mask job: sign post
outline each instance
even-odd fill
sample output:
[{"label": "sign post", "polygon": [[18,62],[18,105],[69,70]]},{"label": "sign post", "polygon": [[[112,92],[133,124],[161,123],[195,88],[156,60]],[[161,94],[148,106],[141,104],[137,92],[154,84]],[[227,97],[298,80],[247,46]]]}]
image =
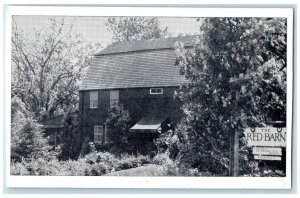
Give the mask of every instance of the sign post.
[{"label": "sign post", "polygon": [[234,136],[234,169],[233,173],[234,171],[234,176],[237,177],[239,173],[239,135],[238,130],[236,130]]}]

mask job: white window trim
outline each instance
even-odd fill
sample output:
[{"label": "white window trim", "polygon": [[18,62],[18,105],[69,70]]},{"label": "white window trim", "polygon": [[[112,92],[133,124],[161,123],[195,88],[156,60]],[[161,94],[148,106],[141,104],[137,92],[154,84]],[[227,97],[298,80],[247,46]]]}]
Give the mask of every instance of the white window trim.
[{"label": "white window trim", "polygon": [[[163,88],[150,88],[150,94],[163,94]],[[154,90],[161,90],[161,92],[157,93],[151,91]]]}]

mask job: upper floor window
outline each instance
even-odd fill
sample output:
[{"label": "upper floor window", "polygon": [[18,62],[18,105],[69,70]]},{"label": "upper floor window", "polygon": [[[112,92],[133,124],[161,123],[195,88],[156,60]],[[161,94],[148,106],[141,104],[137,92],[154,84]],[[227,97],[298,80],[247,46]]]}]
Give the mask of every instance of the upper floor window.
[{"label": "upper floor window", "polygon": [[118,104],[119,102],[119,90],[111,90],[110,93],[110,106],[112,107],[114,104]]},{"label": "upper floor window", "polygon": [[150,94],[163,94],[163,88],[150,88]]},{"label": "upper floor window", "polygon": [[91,109],[98,108],[98,92],[96,91],[91,91],[90,94],[90,107]]}]

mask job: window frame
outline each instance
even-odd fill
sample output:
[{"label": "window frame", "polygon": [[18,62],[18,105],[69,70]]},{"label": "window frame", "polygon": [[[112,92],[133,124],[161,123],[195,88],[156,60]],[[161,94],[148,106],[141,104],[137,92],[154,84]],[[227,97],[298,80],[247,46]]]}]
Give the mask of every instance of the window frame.
[{"label": "window frame", "polygon": [[[104,127],[105,129],[104,125],[94,125],[94,143],[103,144],[104,142],[104,138],[103,138],[104,136],[104,132],[105,134],[104,129],[105,131]],[[95,129],[99,129],[99,131],[97,130]],[[100,139],[99,137],[100,135]]]},{"label": "window frame", "polygon": [[[150,88],[150,94],[153,95],[163,94],[163,88]],[[152,90],[156,90],[156,92],[152,92],[154,91]],[[158,90],[162,90],[159,92],[157,92]]]},{"label": "window frame", "polygon": [[[99,104],[98,105],[99,99],[99,95],[98,91],[90,91],[89,106],[90,109],[97,109]],[[96,97],[92,99],[92,95]]]},{"label": "window frame", "polygon": [[110,143],[112,143],[111,139],[109,137],[109,133],[108,135],[109,131],[108,126],[106,125],[104,125],[105,132],[104,133],[104,142],[105,144]]}]

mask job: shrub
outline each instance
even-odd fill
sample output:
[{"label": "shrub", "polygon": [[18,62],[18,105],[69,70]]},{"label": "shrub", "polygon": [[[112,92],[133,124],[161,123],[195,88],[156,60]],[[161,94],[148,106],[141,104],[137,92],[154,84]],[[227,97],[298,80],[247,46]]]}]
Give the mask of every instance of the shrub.
[{"label": "shrub", "polygon": [[33,118],[33,114],[28,111],[25,107],[25,105],[16,95],[12,99],[12,103],[11,126],[11,160],[14,162],[21,162],[23,158],[27,160],[30,158],[38,159],[39,158],[45,158],[52,157],[49,152],[51,148],[48,144],[47,140],[43,136],[43,130],[42,125],[38,124],[37,120]]},{"label": "shrub", "polygon": [[11,174],[14,175],[59,175],[61,169],[61,165],[59,161],[58,160],[54,160],[48,161],[42,158],[38,158],[31,161],[24,161],[16,163],[11,165]]},{"label": "shrub", "polygon": [[151,161],[153,163],[158,165],[162,165],[167,163],[167,162],[172,160],[169,158],[169,153],[167,152],[163,152],[165,153],[160,153],[155,156]]},{"label": "shrub", "polygon": [[11,175],[30,175],[30,174],[26,167],[24,163],[20,162],[16,162],[18,163],[14,163],[11,165],[10,172]]},{"label": "shrub", "polygon": [[79,120],[78,113],[71,110],[70,109],[64,118],[64,128],[61,139],[63,143],[61,148],[61,152],[58,156],[60,160],[66,160],[71,159],[75,160],[78,159],[80,152],[81,146],[80,141],[79,124]]},{"label": "shrub", "polygon": [[122,155],[116,166],[116,170],[122,170],[126,169],[133,168],[137,167],[141,165],[138,159],[132,155],[124,154],[126,155]]},{"label": "shrub", "polygon": [[120,159],[115,167],[115,170],[123,170],[131,168],[135,168],[141,166],[141,165],[149,163],[150,160],[148,156],[140,155],[137,156],[125,154],[120,157]]},{"label": "shrub", "polygon": [[86,173],[85,172],[87,165],[85,161],[86,160],[81,159],[76,160],[78,161],[73,160],[69,160],[67,161],[61,162],[62,164],[61,169],[59,173],[60,176],[82,176]]},{"label": "shrub", "polygon": [[112,172],[116,170],[122,170],[137,167],[147,163],[150,161],[148,156],[139,155],[139,156],[130,155],[126,154],[118,158],[111,154],[107,152],[100,152],[94,151],[84,157],[77,159],[79,160],[58,161],[57,159],[53,159],[47,160],[43,158],[34,159],[34,158],[21,161],[23,162],[11,163],[11,175],[45,175],[68,176],[98,176],[106,174]]},{"label": "shrub", "polygon": [[85,155],[90,153],[91,152],[92,152],[91,143],[90,145],[91,141],[90,138],[86,137],[85,137],[84,141],[83,141],[81,150],[80,155],[80,157],[85,156]]},{"label": "shrub", "polygon": [[125,110],[123,106],[118,104],[114,104],[108,111],[108,117],[105,123],[109,130],[108,135],[110,141],[118,143],[127,143],[128,139],[129,127],[130,120],[129,113],[127,110]]},{"label": "shrub", "polygon": [[162,167],[162,171],[165,176],[182,176],[181,172],[180,174],[180,168],[179,170],[178,164],[177,162],[170,159],[166,160],[161,162],[163,162]]},{"label": "shrub", "polygon": [[84,159],[86,163],[91,165],[96,164],[101,162],[106,164],[110,166],[114,166],[115,163],[116,165],[117,160],[115,156],[107,152],[93,152],[87,155],[82,159]]},{"label": "shrub", "polygon": [[144,165],[142,164],[147,164],[151,161],[150,160],[149,156],[142,155],[138,155],[137,158],[137,159],[140,163],[140,164]]},{"label": "shrub", "polygon": [[169,155],[170,155],[168,151],[165,151],[167,152],[157,154],[151,161],[154,164],[160,165],[161,167],[161,171],[164,176],[178,176],[180,175],[179,170],[178,164],[177,162],[170,159]]},{"label": "shrub", "polygon": [[175,159],[178,154],[179,151],[177,145],[178,140],[178,136],[173,134],[175,133],[174,132],[170,130],[160,135],[159,138],[158,137],[155,141],[156,148],[157,146],[158,153],[162,153],[167,152],[169,153],[169,157],[173,159]]},{"label": "shrub", "polygon": [[86,176],[100,176],[110,172],[112,169],[112,167],[102,162],[94,164],[93,164],[86,167],[84,174]]}]

